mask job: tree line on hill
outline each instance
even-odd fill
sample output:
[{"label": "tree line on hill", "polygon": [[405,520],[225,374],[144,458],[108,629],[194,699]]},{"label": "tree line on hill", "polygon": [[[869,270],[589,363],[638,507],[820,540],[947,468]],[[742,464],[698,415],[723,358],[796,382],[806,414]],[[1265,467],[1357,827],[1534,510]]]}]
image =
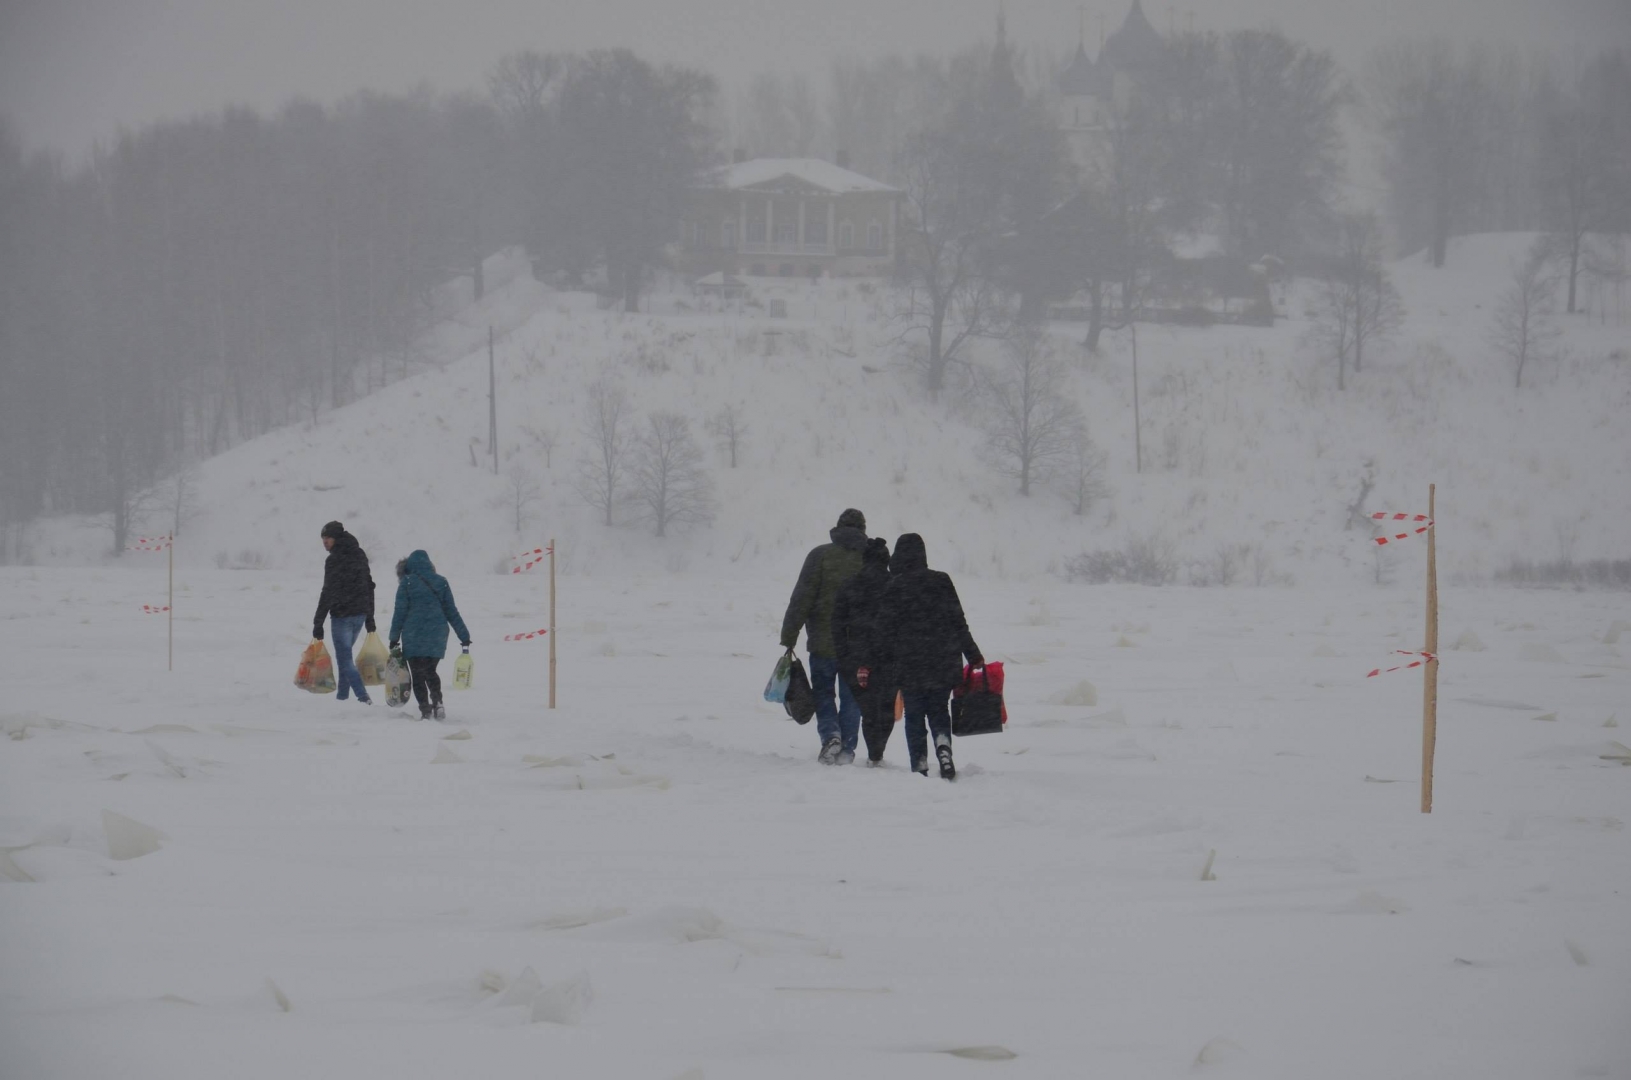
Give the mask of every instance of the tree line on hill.
[{"label": "tree line on hill", "polygon": [[116,546],[123,546],[134,498],[160,477],[284,424],[313,417],[416,369],[415,341],[438,316],[437,295],[451,278],[468,278],[479,297],[483,256],[522,243],[546,272],[603,290],[632,309],[672,240],[684,191],[735,147],[755,156],[848,154],[855,168],[904,191],[895,316],[932,393],[966,360],[972,341],[1011,334],[1065,296],[1089,297],[1091,346],[1102,329],[1136,318],[1152,281],[1182,237],[1207,234],[1239,260],[1275,260],[1365,290],[1385,251],[1379,228],[1346,212],[1344,117],[1359,108],[1376,142],[1394,251],[1425,246],[1440,264],[1453,234],[1530,228],[1550,233],[1573,311],[1579,274],[1614,272],[1592,238],[1631,230],[1631,57],[1608,51],[1566,68],[1552,60],[1410,41],[1382,51],[1356,80],[1324,52],[1269,31],[1170,33],[1150,60],[1108,89],[1086,135],[1061,122],[1060,65],[1022,58],[1003,40],[956,55],[839,60],[823,95],[801,77],[767,73],[730,98],[704,70],[652,64],[623,49],[576,55],[513,53],[494,65],[484,93],[360,93],[331,106],[296,100],[269,115],[239,108],[125,132],[78,164],[29,150],[0,122],[0,558],[23,522],[45,513],[113,514]]}]

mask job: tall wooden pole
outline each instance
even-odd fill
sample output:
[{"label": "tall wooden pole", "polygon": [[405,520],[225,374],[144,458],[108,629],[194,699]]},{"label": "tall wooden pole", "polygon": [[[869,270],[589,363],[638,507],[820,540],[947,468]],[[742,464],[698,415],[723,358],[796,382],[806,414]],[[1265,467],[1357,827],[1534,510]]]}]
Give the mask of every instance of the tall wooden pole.
[{"label": "tall wooden pole", "polygon": [[1136,335],[1136,323],[1129,321],[1131,333],[1133,401],[1135,420],[1135,473],[1141,473],[1142,464],[1140,410],[1138,378],[1138,359]]},{"label": "tall wooden pole", "polygon": [[499,470],[499,457],[496,412],[496,372],[494,354],[494,329],[489,325],[490,428],[489,451],[493,460],[493,470],[496,476]]},{"label": "tall wooden pole", "polygon": [[1430,656],[1424,666],[1423,754],[1421,788],[1421,813],[1430,813],[1432,809],[1434,761],[1436,745],[1436,704],[1438,669],[1438,605],[1436,579],[1436,528],[1434,512],[1436,485],[1430,484],[1427,516],[1430,524],[1427,534],[1426,619],[1426,634],[1424,650]]},{"label": "tall wooden pole", "polygon": [[549,588],[549,698],[548,707],[553,710],[556,706],[556,629],[555,600],[556,596],[555,575],[555,540],[552,536],[549,546],[550,583]]},{"label": "tall wooden pole", "polygon": [[174,564],[173,555],[175,538],[173,533],[167,546],[168,558],[167,635],[167,670],[173,671],[173,623],[174,593],[173,582],[174,578],[173,569]]}]

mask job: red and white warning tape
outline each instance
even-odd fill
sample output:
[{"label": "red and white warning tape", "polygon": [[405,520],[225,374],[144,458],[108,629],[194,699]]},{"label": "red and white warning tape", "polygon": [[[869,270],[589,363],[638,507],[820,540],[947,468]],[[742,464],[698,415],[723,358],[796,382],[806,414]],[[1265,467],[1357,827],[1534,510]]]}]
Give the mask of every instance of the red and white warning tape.
[{"label": "red and white warning tape", "polygon": [[155,551],[163,550],[171,546],[174,539],[170,536],[166,536],[134,538],[131,543],[126,546],[130,550]]},{"label": "red and white warning tape", "polygon": [[527,640],[537,638],[545,635],[548,633],[547,629],[542,629],[531,632],[507,635],[503,639],[505,642]]},{"label": "red and white warning tape", "polygon": [[512,568],[512,574],[524,572],[543,562],[545,556],[551,554],[553,550],[552,546],[536,548],[528,552],[512,557],[511,561],[522,564]]},{"label": "red and white warning tape", "polygon": [[142,612],[149,614],[155,614],[168,612],[172,609],[168,606],[157,606],[142,604]]},{"label": "red and white warning tape", "polygon": [[1415,652],[1403,650],[1395,650],[1396,654],[1421,658],[1408,663],[1384,669],[1382,668],[1374,669],[1367,674],[1367,678],[1390,672],[1420,667],[1429,662],[1437,659],[1436,655],[1424,652]]},{"label": "red and white warning tape", "polygon": [[1425,532],[1435,524],[1424,514],[1413,514],[1377,512],[1370,515],[1374,520],[1419,523],[1415,529],[1391,535],[1372,537],[1373,542],[1379,545],[1385,545],[1391,542],[1400,541]]}]

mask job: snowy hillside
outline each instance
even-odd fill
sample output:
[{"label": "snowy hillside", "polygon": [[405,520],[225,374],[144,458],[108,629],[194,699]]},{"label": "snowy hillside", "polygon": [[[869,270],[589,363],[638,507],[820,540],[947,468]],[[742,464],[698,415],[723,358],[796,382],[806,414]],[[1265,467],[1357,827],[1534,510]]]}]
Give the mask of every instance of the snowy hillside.
[{"label": "snowy hillside", "polygon": [[[1129,341],[1072,368],[1115,490],[1083,520],[1053,494],[1023,500],[983,461],[968,407],[926,403],[888,356],[887,329],[858,285],[788,286],[786,320],[683,310],[672,295],[651,315],[617,316],[517,277],[441,328],[449,362],[320,420],[240,447],[202,468],[202,510],[177,545],[174,670],[167,670],[164,556],[101,557],[106,528],[51,521],[33,539],[43,565],[0,567],[0,639],[12,671],[0,723],[0,1076],[176,1080],[543,1075],[668,1080],[1213,1077],[1283,1080],[1477,1076],[1483,1080],[1631,1076],[1626,835],[1631,622],[1621,592],[1488,588],[1481,579],[1513,555],[1623,556],[1629,485],[1625,330],[1580,319],[1567,328],[1571,356],[1516,392],[1481,347],[1488,303],[1523,237],[1468,239],[1441,273],[1408,260],[1395,268],[1413,315],[1407,335],[1342,394],[1297,356],[1300,317],[1272,330],[1139,331],[1148,472],[1132,472]],[[911,775],[898,729],[879,769],[817,765],[817,736],[760,699],[797,561],[848,504],[865,508],[874,534],[923,531],[931,562],[953,570],[976,642],[1008,668],[1006,732],[955,741],[956,783]],[[475,686],[448,694],[445,724],[292,687],[321,580],[320,524],[337,516],[369,549],[388,618],[392,557],[424,545],[448,574],[474,641]],[[741,468],[713,459],[722,507],[714,527],[661,540],[634,526],[606,529],[572,491],[588,382],[609,369],[644,410],[675,409],[700,421],[730,400],[752,414]],[[1421,544],[1379,550],[1342,526],[1367,458],[1376,463],[1371,508],[1414,510],[1437,480],[1444,575],[1434,812],[1419,813],[1421,674],[1364,674],[1422,646]],[[1068,587],[1049,574],[1069,554],[1154,533],[1198,564],[1225,542],[1254,543],[1298,588]],[[505,477],[485,468],[487,320],[502,328],[499,407],[506,462],[524,460],[545,489],[518,535]],[[545,709],[548,639],[502,640],[545,625],[546,579],[495,574],[505,557],[552,535],[560,540],[559,709]],[[1391,588],[1377,589],[1376,549],[1398,560]]]},{"label": "snowy hillside", "polygon": [[[1099,357],[1079,349],[1080,326],[1051,327],[1107,464],[1108,495],[1081,518],[1053,492],[1022,499],[983,455],[977,400],[967,393],[928,403],[898,358],[879,292],[859,283],[759,283],[758,300],[785,299],[790,318],[698,311],[694,298],[658,294],[652,315],[596,311],[590,295],[550,293],[521,275],[454,320],[427,349],[446,364],[299,428],[274,433],[204,464],[199,517],[183,530],[182,565],[296,567],[313,560],[320,523],[338,517],[381,554],[424,546],[459,572],[495,570],[512,551],[556,535],[567,573],[791,564],[851,504],[866,511],[873,534],[924,533],[933,562],[966,575],[1027,578],[1059,570],[1065,557],[1147,536],[1166,541],[1198,577],[1225,544],[1251,546],[1260,579],[1370,581],[1389,574],[1360,533],[1343,528],[1370,462],[1376,479],[1364,509],[1422,511],[1428,482],[1437,482],[1442,564],[1448,574],[1484,578],[1514,558],[1619,557],[1631,518],[1631,484],[1631,351],[1628,327],[1583,316],[1565,320],[1561,360],[1533,364],[1521,392],[1486,342],[1493,303],[1529,235],[1458,239],[1446,269],[1431,270],[1418,255],[1393,267],[1409,313],[1405,331],[1339,394],[1332,371],[1308,359],[1300,289],[1281,299],[1289,318],[1272,329],[1140,327],[1138,336],[1145,473],[1134,475],[1130,340],[1125,332],[1107,334]],[[655,408],[682,412],[705,443],[704,422],[725,402],[743,405],[750,426],[737,470],[709,444],[721,510],[713,526],[659,541],[636,525],[607,530],[574,491],[589,383],[604,372],[628,391],[639,418]],[[94,560],[107,532],[61,521],[41,526],[33,550],[42,562]],[[485,322],[497,322],[501,476],[489,471]],[[509,471],[519,466],[539,482],[541,496],[516,533]]]}]

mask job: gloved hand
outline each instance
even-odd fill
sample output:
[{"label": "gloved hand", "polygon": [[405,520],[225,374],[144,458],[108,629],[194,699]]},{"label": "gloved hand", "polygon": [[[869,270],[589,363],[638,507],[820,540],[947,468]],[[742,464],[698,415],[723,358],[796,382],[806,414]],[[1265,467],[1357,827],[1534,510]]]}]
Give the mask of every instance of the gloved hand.
[{"label": "gloved hand", "polygon": [[312,636],[315,641],[323,641],[324,637],[323,627],[321,623],[317,623],[313,625]]},{"label": "gloved hand", "polygon": [[394,654],[400,656],[400,642],[397,640],[392,640],[389,644],[389,650]]},{"label": "gloved hand", "polygon": [[377,630],[376,622],[374,616],[371,614],[367,616],[365,623],[365,631],[368,633],[375,633]]},{"label": "gloved hand", "polygon": [[983,669],[985,665],[983,658],[984,657],[977,653],[969,657],[969,663],[972,668],[977,669]]},{"label": "gloved hand", "polygon": [[470,642],[466,641],[461,643],[463,653],[468,653],[470,648]]},{"label": "gloved hand", "polygon": [[868,667],[862,666],[857,669],[857,679],[859,687],[863,689],[867,689],[869,679],[870,671]]}]

